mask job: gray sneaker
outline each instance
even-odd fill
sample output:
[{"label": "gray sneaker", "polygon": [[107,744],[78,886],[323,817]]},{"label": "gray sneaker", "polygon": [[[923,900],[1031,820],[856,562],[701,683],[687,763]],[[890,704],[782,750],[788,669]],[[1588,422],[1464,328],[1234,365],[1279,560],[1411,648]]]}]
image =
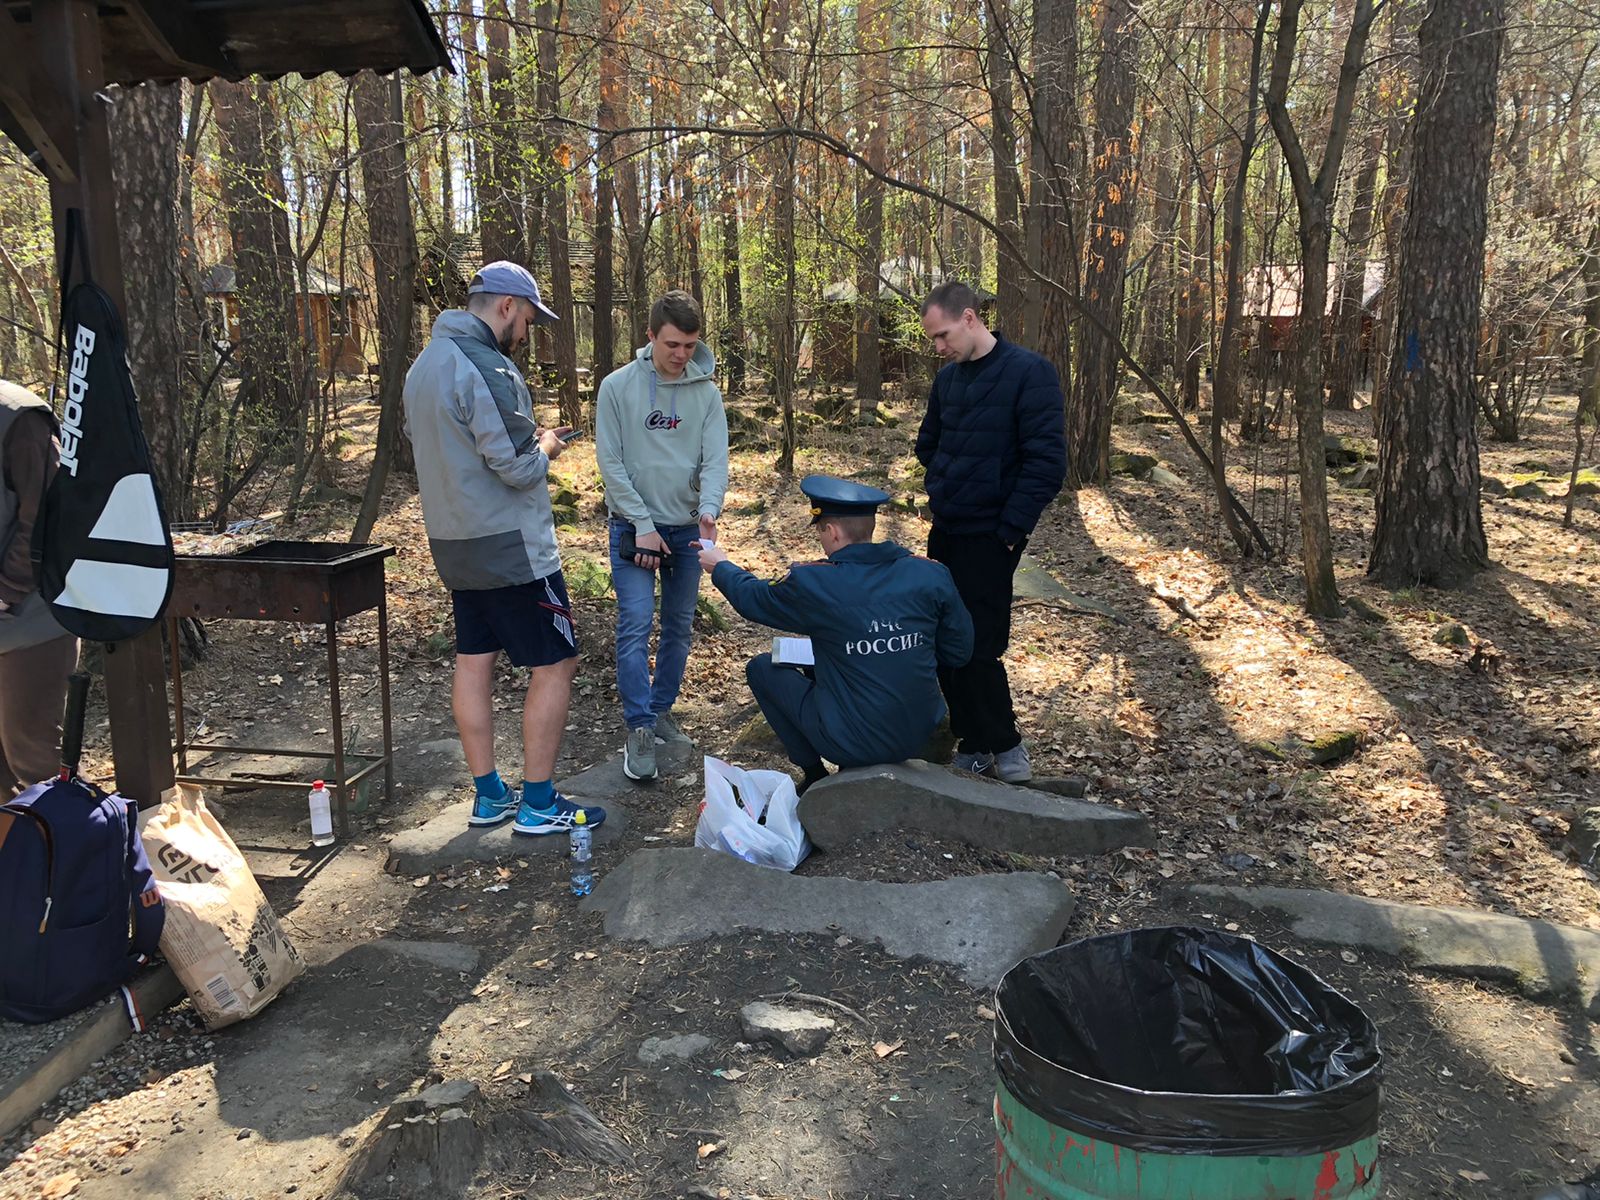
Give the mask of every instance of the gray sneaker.
[{"label": "gray sneaker", "polygon": [[657,715],[656,724],[654,728],[655,740],[657,744],[669,745],[674,744],[683,745],[690,744],[692,739],[682,731],[670,711]]},{"label": "gray sneaker", "polygon": [[956,751],[951,764],[952,768],[980,775],[990,774],[994,766],[994,756],[984,753],[972,753]]},{"label": "gray sneaker", "polygon": [[995,756],[995,774],[1001,780],[1008,783],[1020,783],[1032,780],[1031,759],[1025,746],[1020,743],[1016,747]]},{"label": "gray sneaker", "polygon": [[654,780],[657,772],[656,764],[655,731],[647,726],[629,731],[623,754],[623,771],[628,778],[637,781]]}]

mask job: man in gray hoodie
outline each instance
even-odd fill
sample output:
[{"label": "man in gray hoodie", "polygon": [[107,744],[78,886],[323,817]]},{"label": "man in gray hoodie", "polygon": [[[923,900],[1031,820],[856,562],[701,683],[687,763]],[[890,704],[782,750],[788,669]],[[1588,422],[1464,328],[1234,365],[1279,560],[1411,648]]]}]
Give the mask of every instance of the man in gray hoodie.
[{"label": "man in gray hoodie", "polygon": [[[700,337],[704,318],[699,305],[688,292],[670,290],[651,308],[648,343],[631,363],[605,377],[600,386],[596,410],[596,450],[610,516],[610,562],[618,602],[616,648],[618,688],[628,732],[623,761],[624,773],[634,780],[654,779],[656,741],[687,741],[670,714],[682,682],[691,641],[701,568],[694,542],[714,542],[728,480],[728,434],[722,397],[714,381],[715,357]],[[649,641],[657,610],[656,578],[660,578],[660,632],[653,679],[650,671]]]},{"label": "man in gray hoodie", "polygon": [[[570,831],[578,808],[554,790],[551,783],[577,667],[576,631],[555,538],[547,481],[549,464],[562,454],[570,428],[538,429],[529,392],[511,355],[526,341],[531,325],[558,319],[542,302],[532,274],[512,262],[486,264],[471,281],[466,309],[442,312],[434,324],[431,341],[409,369],[403,391],[406,431],[413,444],[419,489],[431,551],[440,577],[452,593],[457,654],[452,697],[454,714],[476,790],[471,826],[493,826],[515,817],[514,833],[536,836]],[[524,760],[521,787],[508,787],[495,767],[492,701],[495,662],[503,650],[515,665],[532,668],[523,713]],[[604,810],[586,806],[586,823],[592,827],[604,821]]]}]

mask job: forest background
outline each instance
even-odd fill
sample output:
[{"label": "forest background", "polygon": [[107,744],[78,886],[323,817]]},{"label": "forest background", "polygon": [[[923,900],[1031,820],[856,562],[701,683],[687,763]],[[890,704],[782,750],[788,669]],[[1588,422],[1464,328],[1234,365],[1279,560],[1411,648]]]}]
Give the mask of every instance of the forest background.
[{"label": "forest background", "polygon": [[[374,390],[381,406],[377,451],[352,536],[369,535],[392,465],[407,465],[397,422],[400,384],[436,309],[458,303],[475,265],[502,256],[530,264],[563,321],[541,332],[528,361],[567,423],[584,423],[597,381],[642,343],[650,298],[676,285],[700,298],[728,394],[766,393],[782,426],[774,466],[787,473],[807,424],[797,390],[853,382],[816,416],[873,423],[886,385],[922,389],[934,365],[917,330],[916,303],[934,282],[960,277],[983,289],[993,327],[1053,360],[1065,384],[1073,488],[1107,479],[1118,389],[1148,391],[1171,412],[1215,411],[1209,433],[1178,427],[1215,482],[1215,514],[1241,554],[1299,557],[1311,613],[1338,612],[1328,529],[1323,408],[1369,407],[1377,440],[1376,525],[1369,570],[1389,584],[1458,584],[1488,563],[1480,511],[1479,436],[1516,441],[1525,415],[1553,385],[1580,392],[1572,470],[1600,407],[1600,190],[1596,184],[1600,12],[1570,0],[1336,0],[1332,4],[987,0],[978,6],[731,0],[654,10],[622,1],[464,0],[429,6],[457,70],[449,75],[148,86],[111,92],[134,373],[171,518],[224,525],[263,469],[293,465],[256,505],[293,514],[328,466],[341,389]],[[7,144],[0,158],[0,375],[41,384],[53,370],[56,302],[45,182]],[[1241,444],[1285,436],[1298,442],[1298,532],[1286,545],[1226,490],[1225,462]]]}]

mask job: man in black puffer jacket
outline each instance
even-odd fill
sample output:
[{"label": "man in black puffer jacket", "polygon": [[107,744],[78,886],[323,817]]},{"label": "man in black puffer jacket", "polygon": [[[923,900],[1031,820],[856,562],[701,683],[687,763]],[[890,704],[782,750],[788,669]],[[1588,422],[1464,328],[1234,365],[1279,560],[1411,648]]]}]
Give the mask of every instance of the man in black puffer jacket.
[{"label": "man in black puffer jacket", "polygon": [[979,299],[969,285],[952,281],[933,290],[921,306],[922,326],[947,364],[936,376],[914,450],[925,469],[933,525],[928,544],[929,557],[946,565],[974,622],[974,649],[966,667],[940,669],[939,675],[958,745],[955,766],[1015,783],[1032,778],[1029,757],[1018,730],[1002,657],[1009,641],[1013,576],[1028,538],[1044,509],[1061,489],[1066,470],[1063,393],[1051,362],[992,333],[978,316]]}]

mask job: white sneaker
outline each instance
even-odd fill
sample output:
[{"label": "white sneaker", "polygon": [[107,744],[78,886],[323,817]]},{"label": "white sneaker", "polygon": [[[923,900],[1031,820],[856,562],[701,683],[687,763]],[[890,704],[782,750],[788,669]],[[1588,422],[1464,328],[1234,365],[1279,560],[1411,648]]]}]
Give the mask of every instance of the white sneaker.
[{"label": "white sneaker", "polygon": [[1015,747],[994,757],[995,775],[1002,781],[1009,783],[1020,783],[1032,780],[1031,759],[1025,746],[1020,743]]}]

